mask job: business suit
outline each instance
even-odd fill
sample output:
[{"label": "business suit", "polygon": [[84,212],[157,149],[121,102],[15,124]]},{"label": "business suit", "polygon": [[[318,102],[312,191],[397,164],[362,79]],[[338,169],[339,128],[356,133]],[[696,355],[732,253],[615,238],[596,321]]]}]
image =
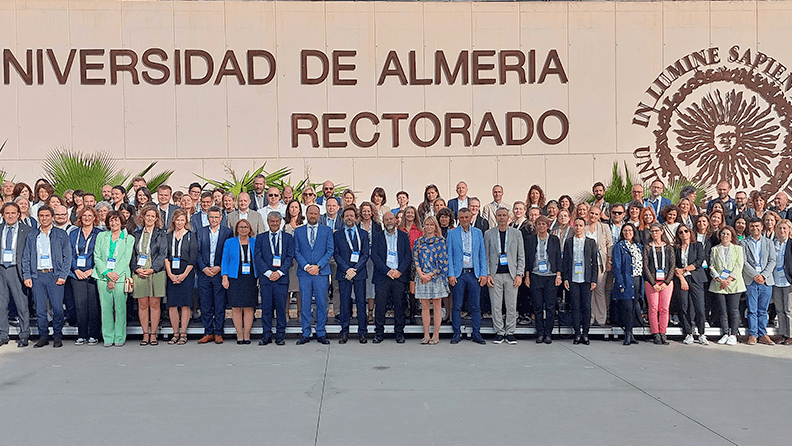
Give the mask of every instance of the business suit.
[{"label": "business suit", "polygon": [[[201,228],[209,226],[208,222],[206,225],[203,224],[202,211],[198,210],[191,216],[189,221],[193,232],[198,232]],[[227,217],[221,213],[221,221],[220,225],[223,227],[228,227]]]},{"label": "business suit", "polygon": [[[514,279],[518,276],[523,276],[525,271],[525,257],[524,244],[521,232],[515,228],[507,227],[506,231],[505,252],[501,249],[502,245],[499,227],[494,227],[484,233],[484,242],[487,261],[487,268],[493,284],[489,289],[489,296],[491,303],[493,325],[496,335],[504,336],[513,335],[516,327],[517,313],[516,304],[518,287],[514,287]],[[498,272],[501,262],[500,257],[502,253],[506,253],[506,271]],[[506,309],[505,324],[502,314],[504,305]]]},{"label": "business suit", "polygon": [[[471,239],[471,252],[464,252],[463,239],[464,227],[460,226],[449,231],[447,239],[449,267],[449,277],[455,277],[457,282],[453,290],[452,324],[454,333],[452,341],[461,339],[461,309],[465,290],[468,292],[472,326],[472,339],[477,342],[481,339],[480,330],[481,319],[480,300],[481,290],[478,278],[488,275],[487,262],[483,236],[480,230],[472,226],[467,229]],[[470,260],[466,267],[464,263],[465,256],[470,256]]]},{"label": "business suit", "polygon": [[708,280],[706,272],[702,267],[705,257],[703,246],[695,241],[688,246],[686,262],[683,262],[683,253],[680,247],[675,247],[676,268],[685,268],[691,265],[695,267],[685,278],[689,289],[683,290],[679,278],[674,275],[675,286],[681,307],[680,314],[684,335],[693,334],[693,319],[694,319],[700,335],[704,334],[705,324],[705,310],[704,287]]},{"label": "business suit", "polygon": [[500,208],[505,208],[509,210],[510,217],[514,217],[511,211],[511,206],[503,201],[497,204],[493,201],[481,207],[480,214],[483,218],[487,220],[490,227],[497,227],[497,222],[495,217],[496,215],[496,211]]},{"label": "business suit", "polygon": [[[257,211],[248,208],[247,215],[245,217],[250,224],[251,228],[251,232],[254,236],[269,231],[268,227],[261,214]],[[241,213],[238,209],[228,214],[227,219],[227,225],[233,232],[237,224],[241,218]]]},{"label": "business suit", "polygon": [[[296,228],[294,233],[295,243],[295,257],[298,263],[298,275],[300,286],[302,336],[308,339],[311,335],[311,299],[315,299],[316,307],[316,335],[320,338],[326,337],[327,306],[326,301],[328,283],[331,270],[329,264],[334,252],[333,230],[325,225],[319,224],[315,226],[306,225]],[[306,271],[306,267],[316,265],[319,269],[318,275],[312,275]],[[313,245],[309,239],[309,230],[315,232]]]},{"label": "business suit", "polygon": [[[113,252],[109,252],[112,241],[112,231],[106,231],[98,233],[94,253],[94,262],[95,266],[92,275],[97,281],[100,302],[102,326],[102,337],[106,346],[115,344],[120,345],[126,341],[126,305],[127,297],[124,291],[124,279],[131,276],[130,263],[134,247],[134,238],[124,230],[121,230]],[[109,279],[106,274],[113,272],[119,275],[112,291],[108,287]],[[113,268],[108,268],[108,261],[111,257],[116,261]]]},{"label": "business suit", "polygon": [[[529,285],[531,292],[532,306],[535,317],[535,324],[538,337],[537,342],[540,340],[549,341],[551,337],[556,307],[558,288],[556,284],[556,278],[561,278],[561,252],[560,243],[557,237],[548,233],[546,240],[544,252],[537,252],[540,244],[539,234],[534,234],[525,239],[526,274],[530,279]],[[546,262],[546,271],[542,271],[542,262]]]},{"label": "business suit", "polygon": [[[274,306],[276,319],[276,340],[283,340],[285,334],[287,309],[287,299],[290,279],[289,271],[295,256],[295,246],[294,237],[285,231],[279,231],[274,234],[268,231],[256,236],[256,248],[254,252],[254,263],[259,280],[262,311],[262,340],[269,341],[272,335],[272,314]],[[274,281],[269,278],[276,270],[280,276]],[[275,257],[280,257],[280,264],[275,267]],[[276,242],[272,244],[272,235],[276,236]]]},{"label": "business suit", "polygon": [[[250,199],[250,204],[249,209],[256,211],[258,211],[258,209],[266,207],[268,204],[267,192],[266,188],[261,195],[256,195],[255,191],[249,193]],[[257,200],[257,197],[261,201],[261,205]]]},{"label": "business suit", "polygon": [[[337,277],[340,295],[340,307],[341,337],[348,335],[351,312],[351,295],[354,287],[355,301],[357,310],[358,328],[358,337],[365,337],[367,333],[366,300],[366,280],[368,276],[367,263],[370,256],[369,237],[368,232],[355,226],[350,230],[353,236],[349,237],[350,229],[346,227],[334,233],[334,256],[337,266]],[[351,281],[346,279],[346,273],[350,268],[354,269],[356,274]],[[352,260],[352,254],[357,254],[357,261]]]},{"label": "business suit", "polygon": [[[341,305],[340,292],[340,287],[337,274],[337,265],[334,257],[330,259],[331,278],[330,280],[332,292],[332,300],[334,315],[340,320],[339,314]],[[319,225],[331,227],[334,233],[344,227],[342,212],[337,212],[334,220],[328,220],[328,214],[323,214],[319,216]]]},{"label": "business suit", "polygon": [[50,227],[49,233],[50,255],[50,267],[45,269],[41,267],[42,258],[39,254],[37,246],[37,237],[42,232],[38,229],[32,230],[28,233],[25,244],[22,265],[23,280],[32,280],[32,291],[36,306],[37,321],[40,339],[45,339],[48,335],[47,303],[49,299],[53,314],[53,337],[61,340],[64,321],[63,302],[65,283],[60,285],[56,284],[57,279],[66,280],[70,271],[72,250],[67,233],[61,229]]},{"label": "business suit", "polygon": [[157,208],[159,210],[161,219],[163,222],[163,228],[167,231],[172,221],[174,212],[181,207],[169,203],[167,207],[167,211],[162,209],[159,205]]},{"label": "business suit", "polygon": [[466,202],[460,207],[460,201],[458,197],[456,197],[449,200],[446,206],[453,212],[454,218],[458,218],[458,212],[460,208],[463,208],[468,206],[470,198],[466,196]]},{"label": "business suit", "polygon": [[[761,235],[758,243],[754,244],[753,237],[747,236],[742,242],[744,254],[743,276],[746,286],[746,303],[748,310],[748,335],[757,338],[767,335],[767,311],[772,295],[772,287],[774,283],[773,271],[776,266],[776,253],[773,241]],[[753,277],[761,274],[766,282],[762,284],[757,283]],[[755,248],[759,248],[760,257],[756,256]]]},{"label": "business suit", "polygon": [[[579,260],[576,261],[575,250],[575,236],[568,237],[564,245],[562,264],[562,278],[566,287],[568,281],[570,300],[570,306],[572,311],[573,327],[575,337],[588,336],[591,314],[591,284],[597,282],[597,246],[593,239],[583,236],[583,252],[578,254]],[[582,271],[582,276],[576,279],[575,270]]]},{"label": "business suit", "polygon": [[[594,238],[597,245],[597,255],[598,267],[597,286],[592,294],[592,321],[600,325],[605,325],[607,318],[610,300],[606,292],[610,266],[609,259],[612,254],[613,240],[611,231],[609,226],[601,222],[596,222],[596,234]],[[586,227],[587,237],[589,233],[589,225],[587,221]]]},{"label": "business suit", "polygon": [[476,215],[476,217],[472,224],[472,226],[478,229],[484,233],[491,228],[488,220],[484,218],[480,215]]},{"label": "business suit", "polygon": [[205,330],[205,335],[213,335],[222,339],[225,316],[226,298],[226,291],[222,285],[221,272],[211,277],[204,272],[204,268],[211,267],[221,267],[224,244],[226,240],[233,237],[233,232],[222,223],[217,229],[218,233],[214,257],[211,256],[211,239],[210,235],[211,227],[207,226],[197,230],[198,254],[197,260],[198,278],[198,283],[200,298],[201,320]]},{"label": "business suit", "polygon": [[[394,312],[394,328],[397,338],[404,336],[406,295],[406,287],[409,281],[410,267],[412,260],[412,253],[408,234],[395,228],[393,234],[388,234],[387,229],[374,234],[371,252],[371,256],[374,266],[372,281],[375,287],[375,342],[382,339],[384,335],[384,329],[386,309],[388,302],[392,301]],[[395,251],[393,251],[393,242],[389,248],[386,234],[392,237],[395,233],[396,239]],[[394,279],[387,275],[392,269],[399,272],[400,276]],[[396,253],[395,259],[391,258],[389,263],[388,251]]]},{"label": "business suit", "polygon": [[[0,342],[9,338],[8,308],[10,300],[15,303],[20,322],[19,345],[26,344],[30,334],[30,317],[28,299],[23,290],[23,280],[22,269],[24,250],[28,234],[32,231],[32,228],[18,221],[10,234],[12,247],[12,262],[0,262]],[[6,249],[6,241],[8,225],[4,222],[0,226],[0,249]],[[13,231],[17,231],[15,241]]]}]

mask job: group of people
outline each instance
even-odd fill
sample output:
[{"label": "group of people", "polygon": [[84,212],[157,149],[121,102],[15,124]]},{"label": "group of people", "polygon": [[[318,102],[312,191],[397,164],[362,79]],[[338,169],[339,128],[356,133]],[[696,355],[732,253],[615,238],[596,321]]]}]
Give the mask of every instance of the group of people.
[{"label": "group of people", "polygon": [[158,345],[163,300],[174,333],[168,344],[187,344],[187,328],[197,299],[204,334],[197,343],[224,343],[225,310],[230,307],[238,344],[249,344],[255,308],[260,305],[263,334],[258,345],[284,345],[290,295],[295,296],[302,330],[298,346],[315,340],[327,345],[327,315],[335,315],[341,327],[338,343],[348,343],[352,318],[356,317],[358,342],[367,344],[369,323],[374,325],[373,343],[384,342],[386,314],[392,311],[396,343],[405,343],[405,323],[419,305],[424,334],[421,344],[439,344],[439,327],[447,317],[453,329],[451,345],[462,341],[462,318],[470,317],[473,343],[486,344],[480,332],[482,315],[491,315],[495,343],[514,344],[517,324],[534,324],[538,344],[552,344],[554,324],[569,316],[576,344],[589,345],[589,326],[615,324],[624,327],[624,345],[636,344],[633,325],[649,323],[655,344],[668,344],[666,333],[669,321],[681,321],[685,344],[710,344],[704,331],[710,323],[721,326],[720,344],[736,345],[741,321],[741,301],[747,306],[747,344],[774,344],[767,334],[768,309],[772,300],[782,343],[790,345],[792,262],[788,197],[781,191],[770,208],[760,191],[730,197],[731,185],[725,180],[717,185],[718,196],[699,209],[694,187],[684,187],[676,203],[663,196],[664,184],[659,179],[652,182],[647,196],[642,185],[634,185],[629,203],[606,203],[603,183],[592,186],[593,200],[576,204],[569,195],[548,201],[540,185],[531,186],[525,200],[506,205],[500,184],[492,188],[492,200],[482,205],[461,180],[456,186],[456,196],[446,202],[435,185],[427,185],[419,206],[410,205],[407,191],[396,193],[397,206],[389,209],[385,190],[375,187],[368,201],[359,202],[353,190],[336,191],[333,183],[326,180],[319,195],[311,186],[303,189],[298,200],[290,186],[279,190],[260,175],[253,179],[253,192],[234,194],[192,183],[185,194],[162,184],[152,194],[143,178],[134,178],[131,192],[120,186],[103,186],[101,199],[78,189],[58,197],[47,180],[38,180],[33,191],[26,183],[4,183],[0,230],[3,258],[0,267],[0,346],[9,344],[9,319],[19,324],[18,347],[29,345],[31,309],[40,333],[34,347],[62,346],[64,320],[71,319],[78,329],[77,344],[125,345],[128,295],[136,300],[144,345]]}]

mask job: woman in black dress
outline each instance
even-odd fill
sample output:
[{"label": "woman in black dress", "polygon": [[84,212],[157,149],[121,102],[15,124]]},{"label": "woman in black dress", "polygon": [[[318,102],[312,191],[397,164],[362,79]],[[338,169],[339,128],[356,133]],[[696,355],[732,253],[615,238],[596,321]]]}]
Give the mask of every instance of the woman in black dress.
[{"label": "woman in black dress", "polygon": [[195,277],[194,266],[197,259],[197,237],[190,231],[186,212],[180,208],[174,211],[172,220],[166,236],[167,254],[165,261],[165,269],[167,274],[166,291],[167,300],[166,305],[169,309],[169,315],[174,334],[168,343],[182,345],[187,344],[187,327],[191,316],[192,292]]},{"label": "woman in black dress", "polygon": [[[228,301],[232,309],[232,318],[237,334],[237,344],[250,344],[250,332],[254,317],[254,308],[257,302],[258,294],[256,275],[253,268],[253,256],[255,245],[255,240],[250,223],[245,219],[240,219],[237,223],[235,229],[236,237],[227,240],[224,246],[221,269],[223,287],[227,290]],[[271,315],[262,315],[262,317],[271,317]]]}]

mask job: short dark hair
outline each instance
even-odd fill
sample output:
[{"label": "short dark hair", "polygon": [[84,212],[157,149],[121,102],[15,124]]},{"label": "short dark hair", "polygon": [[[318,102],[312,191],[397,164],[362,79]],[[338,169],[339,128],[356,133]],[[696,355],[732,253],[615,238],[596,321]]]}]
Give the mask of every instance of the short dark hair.
[{"label": "short dark hair", "polygon": [[213,192],[206,191],[201,193],[199,200],[202,200],[207,197],[211,198],[214,200],[213,196]]},{"label": "short dark hair", "polygon": [[332,196],[325,199],[325,203],[329,202],[331,199],[336,201],[336,204],[339,205],[340,205],[340,201],[339,201],[338,197],[334,196]]},{"label": "short dark hair", "polygon": [[0,207],[0,214],[4,213],[5,209],[8,207],[13,207],[16,209],[17,213],[21,214],[21,211],[17,203],[13,202],[8,202],[4,204],[3,205],[1,209]]},{"label": "short dark hair", "polygon": [[194,182],[190,184],[188,188],[188,191],[194,188],[194,187],[198,187],[199,189],[203,189],[200,183],[196,182]]},{"label": "short dark hair", "polygon": [[747,222],[748,226],[749,226],[752,224],[757,223],[761,225],[763,225],[763,223],[759,218],[753,217],[751,218],[749,218]]},{"label": "short dark hair", "polygon": [[52,216],[54,215],[54,211],[53,210],[50,206],[46,205],[42,205],[37,211],[37,215],[38,215],[43,211],[49,212],[51,215]]},{"label": "short dark hair", "polygon": [[604,189],[606,189],[604,184],[603,183],[598,181],[599,182],[594,183],[592,187],[592,193],[593,191],[593,190],[600,186]]},{"label": "short dark hair", "polygon": [[212,212],[216,212],[221,214],[222,216],[222,211],[218,206],[212,205],[207,211],[207,215]]}]

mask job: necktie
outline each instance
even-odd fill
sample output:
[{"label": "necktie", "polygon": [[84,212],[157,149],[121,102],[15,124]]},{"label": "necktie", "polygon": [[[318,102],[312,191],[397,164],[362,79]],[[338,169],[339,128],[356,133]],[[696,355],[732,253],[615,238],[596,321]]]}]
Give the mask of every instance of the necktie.
[{"label": "necktie", "polygon": [[355,245],[355,238],[354,231],[350,228],[348,228],[348,233],[354,249]]},{"label": "necktie", "polygon": [[316,233],[315,234],[316,229],[315,227],[311,227],[310,240],[309,239],[311,247],[313,248],[314,246],[315,241]]},{"label": "necktie", "polygon": [[271,236],[271,243],[274,248],[276,254],[277,252],[278,254],[278,247],[277,243],[276,236],[277,235],[273,234]]},{"label": "necktie", "polygon": [[[11,251],[13,248],[12,241],[13,243],[12,237],[11,228],[9,225],[6,230],[6,234],[5,236],[6,238],[5,249]],[[10,266],[10,262],[5,262],[4,260],[3,265],[6,267]]]}]

